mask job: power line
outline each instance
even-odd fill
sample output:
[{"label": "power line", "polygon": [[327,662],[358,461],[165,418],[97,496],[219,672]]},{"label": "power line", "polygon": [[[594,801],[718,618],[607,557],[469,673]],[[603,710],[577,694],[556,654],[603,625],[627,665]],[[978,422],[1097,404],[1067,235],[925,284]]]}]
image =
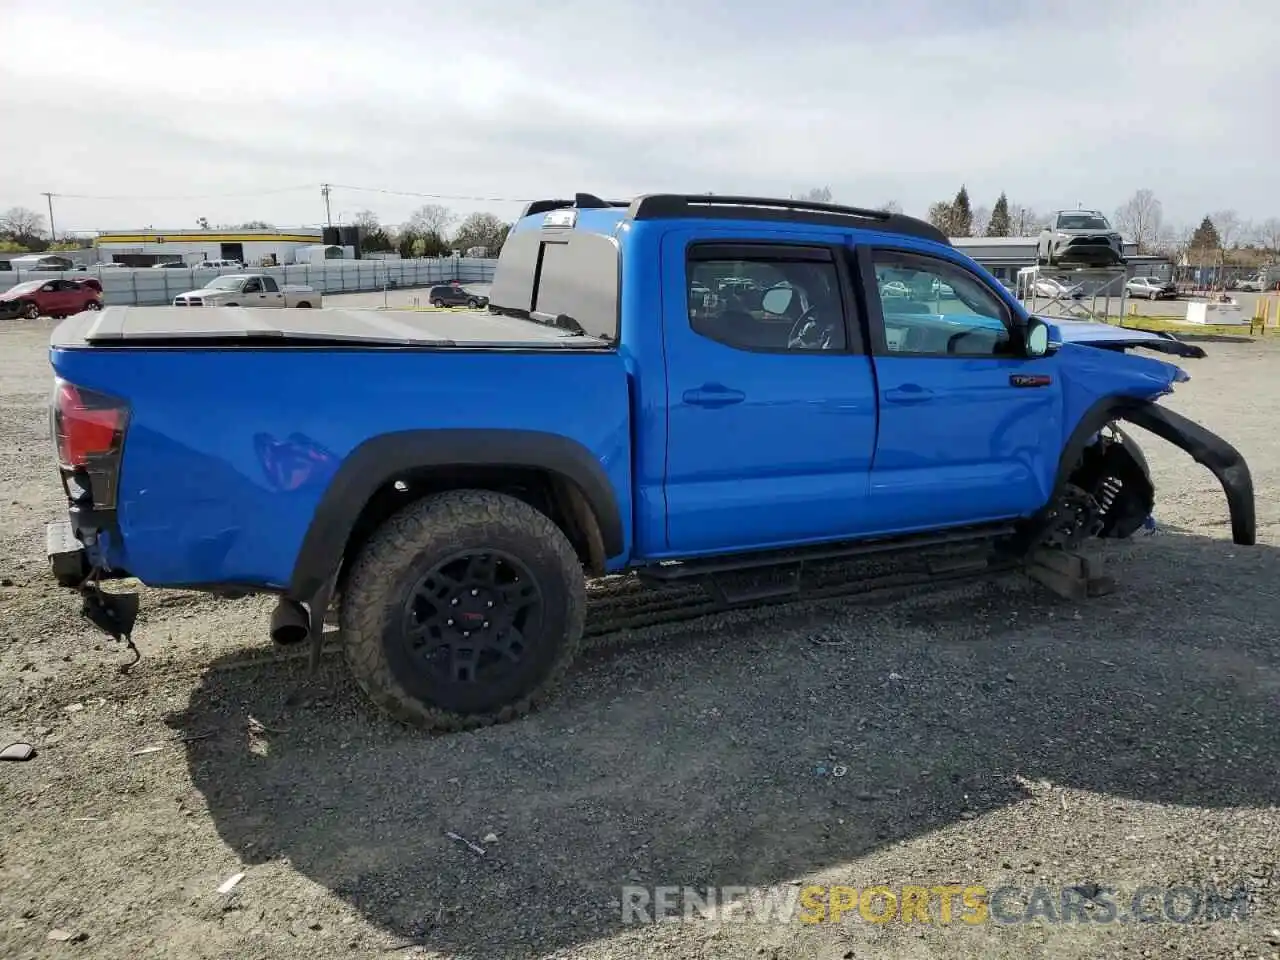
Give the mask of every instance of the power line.
[{"label": "power line", "polygon": [[440,200],[488,202],[526,203],[529,198],[517,198],[493,196],[444,195],[440,194],[396,190],[331,183],[327,187],[362,192],[367,192],[398,196]]},{"label": "power line", "polygon": [[187,195],[89,195],[62,193],[51,193],[52,197],[63,199],[119,201],[170,200],[198,200],[263,196],[280,194],[314,189],[314,183],[295,186],[243,192]]},{"label": "power line", "polygon": [[[228,198],[248,198],[283,194],[315,189],[314,183],[278,188],[239,192],[179,195],[103,195],[47,192],[43,193],[49,204],[51,226],[53,221],[52,200],[60,199],[123,202],[205,200]],[[326,207],[326,220],[321,226],[327,225],[332,226],[330,199],[332,190],[337,189],[394,196],[446,201],[462,201],[521,204],[527,202],[528,198],[521,198],[481,195],[455,195],[396,190],[326,182],[319,185]]]}]

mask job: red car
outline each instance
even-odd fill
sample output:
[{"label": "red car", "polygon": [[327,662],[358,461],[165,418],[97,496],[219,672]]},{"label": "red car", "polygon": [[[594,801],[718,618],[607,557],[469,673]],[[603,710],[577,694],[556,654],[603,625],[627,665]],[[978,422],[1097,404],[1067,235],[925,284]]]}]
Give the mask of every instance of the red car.
[{"label": "red car", "polygon": [[17,316],[33,319],[43,315],[55,318],[61,318],[87,310],[102,310],[102,286],[95,277],[75,280],[34,280],[18,284],[0,294],[0,318]]}]

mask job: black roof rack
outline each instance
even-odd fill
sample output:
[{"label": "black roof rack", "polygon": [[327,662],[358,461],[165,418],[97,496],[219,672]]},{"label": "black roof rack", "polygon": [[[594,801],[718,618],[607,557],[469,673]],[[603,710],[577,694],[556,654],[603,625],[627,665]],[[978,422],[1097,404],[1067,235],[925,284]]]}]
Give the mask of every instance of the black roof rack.
[{"label": "black roof rack", "polygon": [[767,220],[838,226],[861,226],[885,232],[913,236],[948,245],[951,241],[942,231],[925,221],[909,216],[878,210],[811,201],[741,196],[726,196],[703,194],[652,194],[639,197],[630,203],[628,213],[631,220],[646,220],[692,218]]},{"label": "black roof rack", "polygon": [[592,194],[584,193],[576,193],[574,200],[564,199],[552,199],[533,201],[528,203],[520,215],[521,219],[525,217],[558,209],[576,208],[581,209],[625,208],[631,206],[631,201],[623,200],[604,200]]}]

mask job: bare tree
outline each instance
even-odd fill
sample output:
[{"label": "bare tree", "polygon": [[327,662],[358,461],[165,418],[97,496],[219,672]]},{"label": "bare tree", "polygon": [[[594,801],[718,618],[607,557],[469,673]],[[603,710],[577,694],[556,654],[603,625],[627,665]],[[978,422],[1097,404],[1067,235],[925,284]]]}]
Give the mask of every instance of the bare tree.
[{"label": "bare tree", "polygon": [[986,235],[987,228],[991,220],[992,212],[991,208],[984,206],[979,206],[972,211],[972,236],[978,237]]},{"label": "bare tree", "polygon": [[1175,265],[1179,265],[1187,254],[1189,249],[1194,231],[1190,226],[1171,224],[1167,224],[1161,227],[1160,233],[1152,243],[1152,249],[1164,255]]},{"label": "bare tree", "polygon": [[1136,191],[1129,200],[1115,211],[1116,225],[1120,232],[1136,243],[1138,254],[1145,253],[1153,246],[1160,234],[1162,221],[1162,205],[1152,190],[1144,188]]},{"label": "bare tree", "polygon": [[1010,236],[1019,237],[1037,236],[1045,218],[1032,207],[1015,203],[1011,201],[1008,203],[1010,230]]},{"label": "bare tree", "polygon": [[490,213],[473,213],[462,222],[453,241],[453,249],[463,252],[474,247],[482,247],[486,249],[486,256],[495,257],[504,244],[511,225]]},{"label": "bare tree", "polygon": [[1260,247],[1274,254],[1280,252],[1280,218],[1272,217],[1257,224],[1253,231],[1254,242]]},{"label": "bare tree", "polygon": [[903,209],[900,203],[895,200],[889,200],[880,205],[879,209],[892,214],[903,214]]},{"label": "bare tree", "polygon": [[1209,218],[1217,232],[1221,248],[1225,250],[1233,248],[1237,243],[1245,225],[1234,210],[1221,210],[1210,214]]},{"label": "bare tree", "polygon": [[44,240],[47,234],[44,216],[25,207],[13,207],[0,214],[0,233],[19,244],[25,246]]},{"label": "bare tree", "polygon": [[427,204],[420,207],[412,213],[405,224],[405,228],[421,235],[434,235],[444,238],[447,234],[449,229],[456,221],[456,217],[450,209],[440,204]]},{"label": "bare tree", "polygon": [[352,219],[353,224],[366,232],[371,233],[381,229],[381,223],[376,213],[370,210],[363,210],[356,213]]},{"label": "bare tree", "polygon": [[828,186],[818,188],[813,188],[803,192],[796,198],[802,201],[811,202],[829,203],[833,202],[833,193]]}]

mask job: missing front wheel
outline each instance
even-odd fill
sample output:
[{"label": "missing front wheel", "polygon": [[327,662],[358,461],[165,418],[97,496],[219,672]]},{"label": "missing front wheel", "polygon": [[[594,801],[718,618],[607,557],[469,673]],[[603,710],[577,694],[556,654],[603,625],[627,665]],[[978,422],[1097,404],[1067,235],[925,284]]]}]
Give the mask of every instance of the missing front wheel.
[{"label": "missing front wheel", "polygon": [[1099,535],[1104,525],[1104,511],[1096,498],[1089,492],[1073,484],[1068,483],[1050,507],[1041,536],[1040,545],[1051,549],[1070,550],[1078,549],[1088,540]]}]

